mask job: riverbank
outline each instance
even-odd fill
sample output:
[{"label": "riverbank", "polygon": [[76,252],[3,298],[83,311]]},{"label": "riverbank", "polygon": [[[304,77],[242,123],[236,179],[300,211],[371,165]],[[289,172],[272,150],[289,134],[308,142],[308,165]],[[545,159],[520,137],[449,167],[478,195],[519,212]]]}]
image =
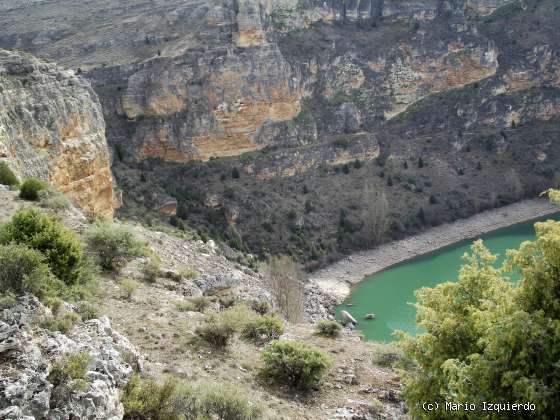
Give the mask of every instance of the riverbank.
[{"label": "riverbank", "polygon": [[401,262],[435,251],[461,241],[475,238],[483,234],[502,228],[546,216],[560,211],[560,205],[553,204],[547,198],[526,200],[499,208],[486,211],[465,219],[461,219],[454,222],[432,228],[420,234],[382,245],[374,249],[360,252],[352,255],[314,273],[310,277],[310,281],[315,284],[324,292],[341,302],[350,294],[352,285],[361,281],[366,277],[381,271]]}]

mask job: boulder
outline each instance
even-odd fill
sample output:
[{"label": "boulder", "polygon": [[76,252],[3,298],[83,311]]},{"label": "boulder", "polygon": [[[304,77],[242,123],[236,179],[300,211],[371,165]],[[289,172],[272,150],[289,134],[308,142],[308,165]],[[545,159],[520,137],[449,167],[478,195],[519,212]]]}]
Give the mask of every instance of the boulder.
[{"label": "boulder", "polygon": [[193,280],[193,283],[201,290],[204,295],[211,295],[215,293],[220,290],[230,288],[237,285],[241,282],[241,278],[235,274],[220,274],[216,275],[203,275]]},{"label": "boulder", "polygon": [[344,310],[342,311],[341,311],[340,315],[342,323],[345,325],[349,324],[356,325],[358,324],[358,321],[348,312]]},{"label": "boulder", "polygon": [[374,320],[376,318],[375,314],[371,313],[369,313],[365,315],[364,319],[369,320]]}]

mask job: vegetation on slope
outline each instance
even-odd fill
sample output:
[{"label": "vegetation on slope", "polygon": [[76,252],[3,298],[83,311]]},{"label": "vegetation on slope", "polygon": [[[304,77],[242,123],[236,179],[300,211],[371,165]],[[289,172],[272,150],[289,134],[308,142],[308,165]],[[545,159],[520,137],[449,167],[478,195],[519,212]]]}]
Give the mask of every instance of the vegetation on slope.
[{"label": "vegetation on slope", "polygon": [[[404,396],[413,415],[419,418],[448,418],[454,414],[444,411],[427,413],[422,407],[423,402],[437,402],[443,407],[446,401],[477,404],[474,411],[460,411],[455,414],[458,418],[493,418],[493,413],[481,411],[484,403],[533,403],[534,410],[513,414],[525,418],[553,418],[560,408],[560,377],[557,366],[560,359],[560,290],[558,273],[560,269],[560,223],[554,220],[535,224],[537,239],[532,242],[524,242],[519,249],[510,251],[502,268],[494,268],[495,257],[478,241],[473,244],[471,254],[465,256],[465,265],[461,268],[457,283],[443,283],[432,289],[426,288],[417,292],[418,323],[427,331],[415,337],[401,333],[400,345],[408,356],[416,362],[416,368],[409,372],[403,372],[403,379],[406,386]],[[520,281],[514,285],[507,277],[509,272],[521,275]]]}]

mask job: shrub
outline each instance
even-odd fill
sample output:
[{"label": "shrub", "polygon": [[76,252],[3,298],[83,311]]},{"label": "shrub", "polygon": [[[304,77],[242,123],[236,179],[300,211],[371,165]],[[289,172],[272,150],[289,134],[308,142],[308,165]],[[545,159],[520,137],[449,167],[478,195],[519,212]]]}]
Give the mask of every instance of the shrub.
[{"label": "shrub", "polygon": [[51,187],[47,187],[39,192],[38,194],[41,206],[52,210],[56,212],[67,210],[71,205],[70,201],[65,195]]},{"label": "shrub", "polygon": [[317,387],[328,369],[330,368],[331,362],[325,353],[313,347],[303,343],[292,341],[278,341],[270,343],[262,352],[261,357],[264,363],[264,367],[262,371],[263,376],[278,382],[303,390],[308,390]]},{"label": "shrub", "polygon": [[404,353],[397,345],[389,343],[373,343],[374,348],[372,356],[372,360],[374,364],[384,367],[390,367],[394,366],[396,362],[403,362],[405,358]]},{"label": "shrub", "polygon": [[214,315],[208,316],[203,325],[197,328],[196,333],[205,341],[209,344],[222,349],[226,347],[235,334],[236,330],[232,324],[226,321],[223,317]]},{"label": "shrub", "polygon": [[196,278],[200,276],[199,272],[196,268],[191,266],[184,269],[180,271],[181,276],[186,279],[188,280]]},{"label": "shrub", "polygon": [[55,275],[67,284],[75,284],[81,275],[80,269],[83,254],[80,243],[74,233],[63,226],[61,222],[51,216],[46,215],[34,208],[26,208],[17,212],[8,223],[4,224],[0,229],[0,243],[6,244],[12,242],[26,245],[41,252],[45,257],[45,261]]},{"label": "shrub", "polygon": [[78,312],[80,315],[83,321],[86,321],[91,319],[95,319],[99,318],[100,314],[100,312],[97,306],[91,303],[86,301],[83,301],[79,303],[78,308]]},{"label": "shrub", "polygon": [[100,222],[90,228],[86,233],[86,241],[88,248],[96,257],[101,267],[107,270],[114,271],[118,271],[130,259],[141,256],[145,254],[145,245],[137,239],[132,231],[126,227],[104,222]]},{"label": "shrub", "polygon": [[122,291],[123,291],[124,295],[127,299],[131,299],[133,295],[136,291],[138,288],[138,284],[135,280],[127,278],[121,280],[120,285]]},{"label": "shrub", "polygon": [[[517,250],[508,250],[506,262],[500,269],[495,266],[496,256],[491,254],[479,240],[473,244],[471,253],[464,257],[465,262],[459,272],[457,281],[442,283],[433,288],[424,288],[417,291],[417,322],[425,331],[415,337],[400,332],[401,340],[399,344],[406,354],[416,362],[415,369],[402,375],[405,386],[404,396],[413,419],[426,415],[421,406],[423,401],[492,401],[531,402],[536,408],[524,418],[546,419],[556,417],[560,407],[560,383],[557,365],[560,358],[560,309],[558,297],[558,273],[560,249],[560,222],[550,220],[535,224],[536,240],[523,242]],[[466,419],[478,419],[491,416],[479,409],[461,415]],[[517,283],[512,283],[505,273],[519,273],[521,277]]]},{"label": "shrub", "polygon": [[174,302],[175,306],[178,310],[182,312],[193,311],[202,312],[209,306],[210,302],[208,298],[202,296],[200,297],[194,297],[187,300],[180,300]]},{"label": "shrub", "polygon": [[142,273],[144,281],[150,283],[154,283],[160,275],[161,269],[161,264],[158,259],[152,258],[148,258],[142,263],[141,268]]},{"label": "shrub", "polygon": [[122,400],[125,411],[125,419],[150,419],[157,420],[208,419],[213,418],[225,420],[256,420],[261,418],[262,409],[244,398],[240,391],[222,384],[210,386],[205,385],[197,387],[189,386],[173,377],[167,377],[162,385],[158,384],[155,380],[134,375],[129,381],[124,389]]},{"label": "shrub", "polygon": [[180,312],[193,312],[195,311],[195,307],[193,303],[188,300],[177,300],[173,302],[175,306],[176,309]]},{"label": "shrub", "polygon": [[214,418],[232,420],[251,420],[260,418],[262,414],[262,409],[246,400],[240,391],[231,386],[216,386],[206,388],[202,393],[201,402],[201,412],[209,418]]},{"label": "shrub", "polygon": [[334,321],[324,320],[320,320],[316,325],[316,333],[321,336],[333,338],[339,335],[342,328],[338,322]]},{"label": "shrub", "polygon": [[260,299],[262,300],[253,300],[250,304],[251,309],[255,312],[261,315],[265,315],[271,312],[271,307],[268,301],[264,299]]},{"label": "shrub", "polygon": [[0,245],[0,289],[3,292],[11,292],[15,294],[20,294],[27,292],[42,295],[41,291],[36,288],[40,288],[41,284],[50,274],[49,268],[45,263],[45,258],[41,253],[24,245],[13,244],[7,245]]},{"label": "shrub", "polygon": [[91,359],[89,352],[84,351],[78,353],[66,355],[64,356],[54,364],[47,379],[56,387],[62,385],[69,385],[76,390],[85,390],[89,385],[85,378]]},{"label": "shrub", "polygon": [[39,201],[39,192],[45,188],[45,184],[41,181],[35,178],[28,178],[21,184],[19,196],[22,199],[32,201]]},{"label": "shrub", "polygon": [[189,299],[189,300],[193,306],[195,311],[202,312],[210,305],[210,301],[207,297],[201,296],[197,297],[193,297]]},{"label": "shrub", "polygon": [[16,303],[16,299],[14,295],[11,293],[2,292],[4,293],[0,293],[0,310],[7,309],[14,305]]},{"label": "shrub", "polygon": [[43,298],[43,303],[50,309],[51,309],[52,314],[57,314],[64,306],[64,302],[60,297],[56,296],[50,296],[44,299]]},{"label": "shrub", "polygon": [[72,312],[64,312],[63,314],[49,317],[45,319],[41,322],[41,326],[51,331],[59,331],[65,334],[71,331],[74,326],[81,320],[79,314]]},{"label": "shrub", "polygon": [[247,324],[257,316],[248,306],[243,303],[235,305],[220,313],[221,318],[233,328],[237,332],[242,331]]},{"label": "shrub", "polygon": [[19,182],[16,176],[5,162],[0,162],[0,184],[4,185],[13,186],[18,185]]},{"label": "shrub", "polygon": [[[179,383],[175,378],[167,377],[163,385],[159,385],[155,380],[149,379],[143,379],[136,374],[128,382],[124,389],[123,395],[121,400],[124,407],[126,419],[168,419],[179,420],[179,413],[174,410],[174,400],[178,389]],[[196,418],[194,416],[186,418]]]},{"label": "shrub", "polygon": [[245,326],[242,331],[241,337],[252,342],[262,343],[277,339],[284,333],[284,326],[281,320],[271,315],[266,315],[264,316],[260,316],[248,322]]}]

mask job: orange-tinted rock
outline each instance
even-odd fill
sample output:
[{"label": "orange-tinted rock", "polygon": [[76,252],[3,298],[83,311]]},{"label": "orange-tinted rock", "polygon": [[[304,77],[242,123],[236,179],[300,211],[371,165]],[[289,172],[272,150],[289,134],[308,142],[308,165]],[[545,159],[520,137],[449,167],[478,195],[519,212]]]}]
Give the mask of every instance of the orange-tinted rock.
[{"label": "orange-tinted rock", "polygon": [[115,207],[112,178],[109,163],[109,156],[105,136],[105,127],[100,104],[88,82],[54,65],[45,63],[26,54],[0,50],[0,149],[15,173],[21,178],[34,176],[49,181],[58,189],[67,195],[77,205],[91,214],[111,218]]}]

